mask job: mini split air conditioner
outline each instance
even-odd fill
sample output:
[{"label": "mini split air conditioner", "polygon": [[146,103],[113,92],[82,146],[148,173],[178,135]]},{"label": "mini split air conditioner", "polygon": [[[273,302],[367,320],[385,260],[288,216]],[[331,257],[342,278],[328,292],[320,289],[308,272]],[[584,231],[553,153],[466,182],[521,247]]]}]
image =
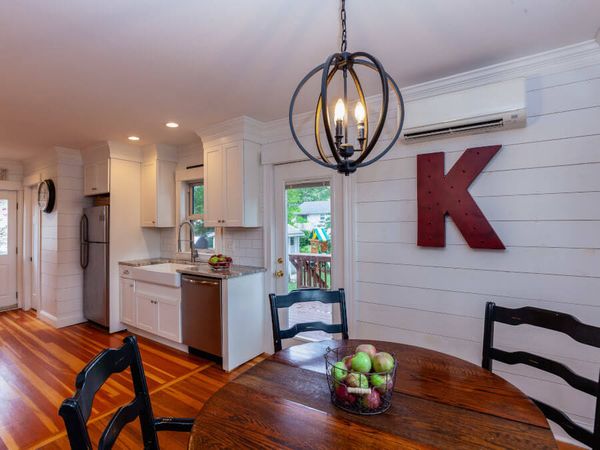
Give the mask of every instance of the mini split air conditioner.
[{"label": "mini split air conditioner", "polygon": [[526,96],[524,79],[517,79],[508,81],[481,86],[465,90],[457,91],[407,102],[405,107],[406,117],[402,136],[405,143],[410,143],[468,134],[473,134],[524,127],[526,123]]}]

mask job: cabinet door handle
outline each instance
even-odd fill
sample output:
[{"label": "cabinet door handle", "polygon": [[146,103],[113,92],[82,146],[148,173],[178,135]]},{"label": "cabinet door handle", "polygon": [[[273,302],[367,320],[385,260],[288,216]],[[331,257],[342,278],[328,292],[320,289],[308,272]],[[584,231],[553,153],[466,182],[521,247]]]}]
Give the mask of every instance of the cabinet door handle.
[{"label": "cabinet door handle", "polygon": [[94,187],[93,186],[92,191],[96,191],[97,189],[98,188]]},{"label": "cabinet door handle", "polygon": [[129,270],[124,270],[123,273],[125,275],[129,275],[130,274]]}]

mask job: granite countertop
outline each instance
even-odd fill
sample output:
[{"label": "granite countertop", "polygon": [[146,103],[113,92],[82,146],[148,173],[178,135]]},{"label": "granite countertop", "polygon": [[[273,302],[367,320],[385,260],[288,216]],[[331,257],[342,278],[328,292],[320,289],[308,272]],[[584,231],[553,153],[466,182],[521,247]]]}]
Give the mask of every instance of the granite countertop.
[{"label": "granite countertop", "polygon": [[226,271],[214,271],[206,262],[199,262],[193,263],[188,259],[157,258],[123,261],[119,262],[120,265],[135,267],[168,263],[174,263],[190,266],[176,271],[180,274],[190,275],[204,276],[213,278],[226,279],[238,277],[258,273],[265,272],[267,268],[261,267],[237,265],[232,265],[230,269]]},{"label": "granite countertop", "polygon": [[121,265],[135,267],[160,264],[167,263],[188,264],[192,265],[193,264],[199,264],[197,263],[193,263],[188,259],[159,258],[147,258],[149,259],[144,259],[124,261],[120,261],[119,264]]},{"label": "granite countertop", "polygon": [[215,278],[225,279],[265,272],[266,268],[261,267],[237,265],[232,265],[229,270],[223,271],[214,271],[207,263],[201,263],[192,265],[184,269],[177,270],[177,272],[186,275],[197,275]]}]

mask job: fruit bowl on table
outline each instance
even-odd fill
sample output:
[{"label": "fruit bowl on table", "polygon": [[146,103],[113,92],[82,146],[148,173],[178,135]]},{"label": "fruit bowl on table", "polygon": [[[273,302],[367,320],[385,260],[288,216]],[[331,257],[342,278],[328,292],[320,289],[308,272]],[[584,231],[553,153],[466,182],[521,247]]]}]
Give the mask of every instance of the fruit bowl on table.
[{"label": "fruit bowl on table", "polygon": [[394,385],[397,362],[394,355],[384,352],[378,352],[372,344],[362,344],[355,348],[348,347],[328,348],[325,354],[326,373],[332,402],[335,406],[348,412],[363,415],[374,415],[383,413],[390,408]]},{"label": "fruit bowl on table", "polygon": [[217,271],[225,271],[229,270],[232,264],[232,258],[221,254],[217,254],[219,255],[214,255],[209,258],[208,263],[212,270]]}]

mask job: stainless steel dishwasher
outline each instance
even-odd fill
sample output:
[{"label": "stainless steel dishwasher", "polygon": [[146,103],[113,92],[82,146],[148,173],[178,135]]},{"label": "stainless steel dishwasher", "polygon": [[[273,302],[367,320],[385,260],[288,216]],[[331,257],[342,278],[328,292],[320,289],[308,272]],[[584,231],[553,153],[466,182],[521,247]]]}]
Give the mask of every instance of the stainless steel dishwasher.
[{"label": "stainless steel dishwasher", "polygon": [[213,278],[198,276],[182,275],[181,279],[182,289],[182,342],[190,347],[190,353],[197,351],[217,356],[222,358],[221,301],[221,282]]}]

